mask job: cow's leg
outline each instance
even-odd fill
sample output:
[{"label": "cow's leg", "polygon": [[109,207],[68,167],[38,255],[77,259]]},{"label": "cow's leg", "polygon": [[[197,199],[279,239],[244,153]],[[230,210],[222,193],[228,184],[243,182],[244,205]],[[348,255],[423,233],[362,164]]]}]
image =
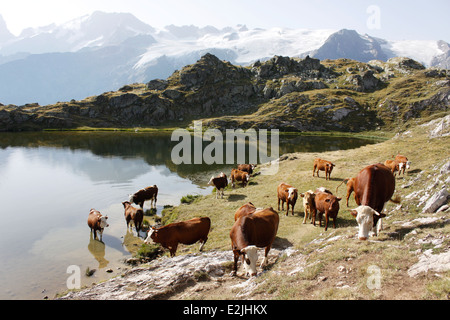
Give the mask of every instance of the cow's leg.
[{"label": "cow's leg", "polygon": [[278,196],[278,212],[280,209],[280,199]]},{"label": "cow's leg", "polygon": [[271,245],[270,245],[266,247],[265,250],[265,255],[263,260],[260,266],[261,268],[266,265],[267,265],[268,259],[267,257],[269,252],[271,248]]},{"label": "cow's leg", "polygon": [[292,207],[291,212],[293,216],[294,214],[294,205],[291,205],[291,209]]},{"label": "cow's leg", "polygon": [[238,250],[233,250],[234,256],[234,263],[232,273],[232,275],[236,275],[237,271],[237,266],[238,260],[240,255]]},{"label": "cow's leg", "polygon": [[327,231],[328,224],[329,220],[329,216],[327,212],[325,214],[325,229],[323,230]]},{"label": "cow's leg", "polygon": [[286,204],[287,205],[286,216],[288,216],[289,208],[289,201],[287,201]]},{"label": "cow's leg", "polygon": [[177,250],[178,243],[176,243],[174,244],[170,246],[169,245],[170,256],[173,257],[174,257]]},{"label": "cow's leg", "polygon": [[203,251],[202,250],[208,238],[206,236],[205,238],[201,243],[199,250],[199,251]]}]

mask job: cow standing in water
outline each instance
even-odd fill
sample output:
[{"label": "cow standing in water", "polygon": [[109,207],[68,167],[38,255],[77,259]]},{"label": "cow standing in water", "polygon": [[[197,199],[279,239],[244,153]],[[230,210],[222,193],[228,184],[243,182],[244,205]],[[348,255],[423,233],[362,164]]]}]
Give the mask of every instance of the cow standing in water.
[{"label": "cow standing in water", "polygon": [[144,188],[140,190],[133,194],[129,194],[129,201],[138,205],[143,209],[144,203],[145,201],[150,200],[151,200],[151,208],[155,207],[156,209],[156,204],[158,192],[158,188],[155,184],[146,188]]},{"label": "cow standing in water", "polygon": [[109,227],[109,225],[107,222],[108,217],[106,216],[102,216],[102,214],[98,211],[94,209],[91,209],[88,218],[87,223],[90,228],[91,234],[93,231],[94,235],[94,239],[97,239],[97,231],[99,231],[100,235],[100,241],[102,241],[102,237],[103,231],[105,227]]}]

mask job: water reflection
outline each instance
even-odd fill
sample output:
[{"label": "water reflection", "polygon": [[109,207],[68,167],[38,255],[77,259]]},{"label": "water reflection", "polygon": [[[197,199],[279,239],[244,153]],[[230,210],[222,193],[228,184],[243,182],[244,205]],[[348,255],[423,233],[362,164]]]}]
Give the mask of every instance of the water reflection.
[{"label": "water reflection", "polygon": [[105,259],[106,248],[105,243],[102,241],[93,238],[93,233],[91,232],[90,234],[90,238],[88,246],[88,250],[92,255],[97,262],[98,260],[98,268],[100,269],[104,268],[108,265],[109,261]]}]

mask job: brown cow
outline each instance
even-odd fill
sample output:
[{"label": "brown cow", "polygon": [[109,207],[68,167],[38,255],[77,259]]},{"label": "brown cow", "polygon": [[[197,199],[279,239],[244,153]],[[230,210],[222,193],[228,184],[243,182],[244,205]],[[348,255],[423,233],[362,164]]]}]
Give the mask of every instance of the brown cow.
[{"label": "brown cow", "polygon": [[394,159],[398,164],[399,168],[398,169],[399,173],[399,177],[402,172],[403,176],[405,172],[405,169],[409,169],[411,164],[411,161],[408,161],[408,158],[402,155],[398,154],[397,154]]},{"label": "brown cow", "polygon": [[243,216],[236,220],[230,232],[231,243],[234,256],[233,276],[237,271],[237,264],[238,260],[241,255],[243,260],[246,271],[246,273],[250,273],[250,277],[256,275],[256,264],[258,256],[257,252],[257,248],[265,248],[265,257],[261,265],[261,267],[267,263],[267,259],[268,253],[276,236],[279,223],[279,217],[277,212],[270,208],[272,207],[258,210],[251,214]]},{"label": "brown cow", "polygon": [[[364,240],[368,238],[369,232],[375,225],[376,227],[380,218],[385,217],[385,215],[381,213],[386,202],[391,201],[398,203],[401,201],[397,200],[393,200],[392,198],[395,188],[395,179],[390,169],[383,164],[379,163],[378,164],[370,165],[362,169],[355,178],[354,184],[355,200],[359,207],[351,211],[351,213],[357,220],[359,227],[359,239]],[[373,210],[370,210],[366,207],[369,207]]]},{"label": "brown cow", "polygon": [[311,221],[312,217],[316,215],[315,203],[314,201],[315,193],[311,190],[309,190],[304,193],[301,193],[300,196],[303,197],[304,215],[303,225],[304,224],[305,224],[308,217]]},{"label": "brown cow", "polygon": [[251,175],[253,174],[253,171],[256,166],[257,165],[251,164],[240,164],[237,169],[248,173]]},{"label": "brown cow", "polygon": [[209,217],[199,217],[184,221],[172,223],[162,227],[158,228],[153,227],[149,230],[148,235],[144,242],[149,243],[151,239],[156,243],[160,243],[165,248],[169,249],[171,257],[175,256],[176,251],[179,243],[190,245],[200,241],[201,245],[199,249],[201,251],[208,238],[208,234],[210,230],[211,222]]},{"label": "brown cow", "polygon": [[[339,198],[329,193],[325,192],[318,191],[316,190],[314,199],[315,207],[319,217],[319,226],[321,226],[322,216],[325,212],[325,231],[327,231],[328,224],[329,218],[333,218],[333,227],[336,228],[336,219],[340,208],[339,201],[343,198]],[[312,220],[313,225],[315,226],[315,215],[313,215]]]},{"label": "brown cow", "polygon": [[129,195],[129,201],[138,205],[143,209],[144,203],[145,201],[150,200],[151,200],[151,207],[155,206],[156,209],[156,203],[157,199],[158,189],[156,185],[154,185],[143,189],[141,189],[135,193]]},{"label": "brown cow", "polygon": [[319,171],[325,171],[326,179],[327,180],[331,179],[330,178],[331,173],[335,165],[332,162],[318,158],[317,157],[314,161],[313,168],[313,178],[316,171],[317,169],[317,177],[319,177]]},{"label": "brown cow", "polygon": [[212,176],[209,182],[208,181],[208,185],[214,186],[216,189],[216,199],[217,199],[220,193],[222,199],[223,197],[225,188],[228,184],[227,176],[226,176],[222,171],[220,175],[216,177]]},{"label": "brown cow", "polygon": [[104,228],[110,226],[107,222],[108,217],[106,216],[102,216],[102,214],[98,211],[94,209],[91,209],[88,218],[87,223],[90,228],[91,233],[94,232],[94,239],[97,239],[97,231],[101,232],[100,233],[100,241],[102,241],[102,236]]},{"label": "brown cow", "polygon": [[253,213],[255,210],[256,212],[256,207],[250,202],[247,203],[243,205],[239,208],[237,210],[235,213],[234,218],[235,221],[242,216],[244,216]]},{"label": "brown cow", "polygon": [[394,175],[395,177],[395,172],[398,171],[399,171],[399,162],[398,164],[396,160],[391,160],[389,159],[384,162],[384,165],[389,168]]},{"label": "brown cow", "polygon": [[336,188],[336,192],[337,192],[340,185],[346,181],[348,182],[346,184],[347,188],[346,199],[346,203],[347,207],[349,206],[348,204],[349,198],[351,194],[354,190],[354,186],[355,178],[345,178]]},{"label": "brown cow", "polygon": [[298,190],[294,187],[290,185],[283,182],[278,185],[277,189],[278,205],[278,210],[280,210],[280,202],[280,200],[282,204],[282,208],[281,210],[284,210],[284,204],[286,201],[287,207],[286,216],[288,215],[289,207],[290,204],[292,208],[291,212],[293,216],[294,214],[294,209],[298,196]]},{"label": "brown cow", "polygon": [[231,181],[232,187],[235,188],[235,182],[238,181],[242,182],[242,186],[244,187],[248,184],[249,178],[250,176],[248,172],[246,172],[236,169],[232,169],[230,177]]},{"label": "brown cow", "polygon": [[139,232],[142,226],[144,214],[143,209],[133,207],[131,203],[127,201],[122,202],[122,203],[124,207],[124,214],[127,225],[127,229],[128,229],[131,219],[134,223],[136,230],[139,236]]}]

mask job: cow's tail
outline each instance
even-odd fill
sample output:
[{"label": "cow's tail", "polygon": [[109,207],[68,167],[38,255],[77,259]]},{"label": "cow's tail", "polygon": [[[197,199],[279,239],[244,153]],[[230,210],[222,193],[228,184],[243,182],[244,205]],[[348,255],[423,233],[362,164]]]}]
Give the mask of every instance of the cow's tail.
[{"label": "cow's tail", "polygon": [[349,180],[351,178],[347,178],[343,180],[336,188],[336,194],[338,192],[338,188],[345,182]]}]

